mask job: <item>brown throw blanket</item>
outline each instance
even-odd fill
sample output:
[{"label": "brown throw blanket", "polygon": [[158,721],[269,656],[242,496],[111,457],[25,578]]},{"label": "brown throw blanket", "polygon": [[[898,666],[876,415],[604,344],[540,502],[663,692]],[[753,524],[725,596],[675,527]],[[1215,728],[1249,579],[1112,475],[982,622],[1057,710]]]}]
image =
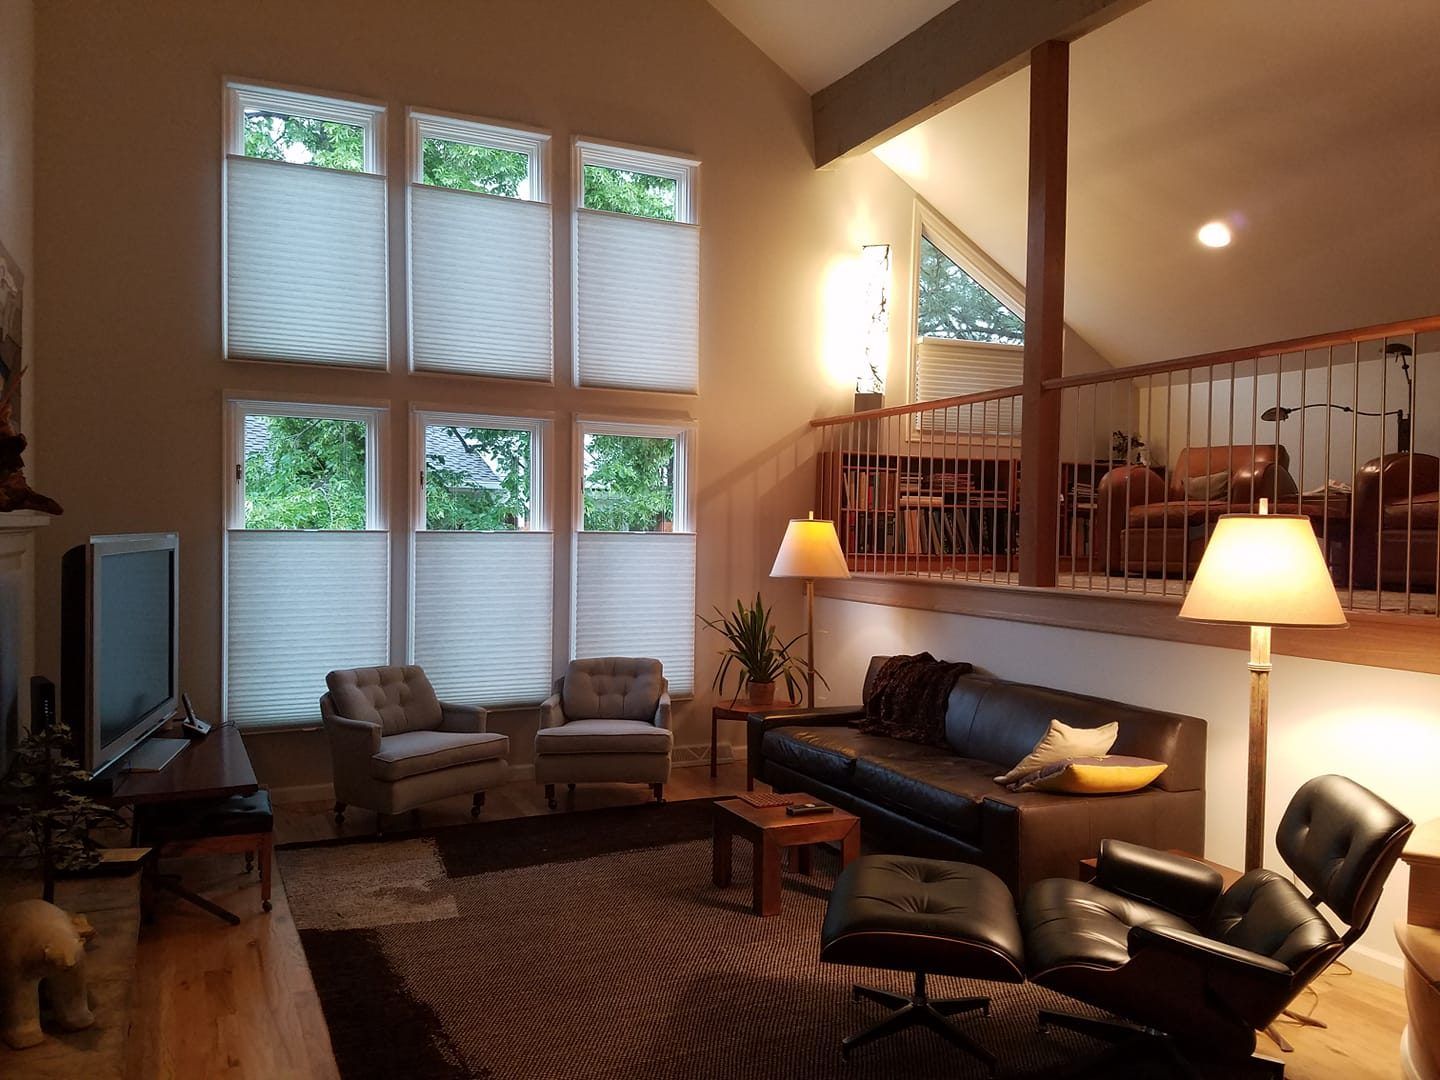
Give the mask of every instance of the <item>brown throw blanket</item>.
[{"label": "brown throw blanket", "polygon": [[900,655],[889,658],[877,674],[860,728],[863,733],[884,736],[929,745],[944,746],[944,723],[949,695],[959,677],[973,670],[970,663],[937,661],[929,652],[916,655]]}]

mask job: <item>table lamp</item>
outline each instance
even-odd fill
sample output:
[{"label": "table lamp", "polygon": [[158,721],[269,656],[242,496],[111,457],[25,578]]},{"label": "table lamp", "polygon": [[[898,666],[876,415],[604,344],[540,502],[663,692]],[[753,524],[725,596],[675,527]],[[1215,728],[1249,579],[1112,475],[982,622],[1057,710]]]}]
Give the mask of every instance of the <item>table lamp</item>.
[{"label": "table lamp", "polygon": [[813,708],[815,692],[814,643],[814,581],[820,579],[845,579],[851,576],[832,520],[815,519],[813,510],[807,518],[790,520],[770,574],[772,578],[805,579],[807,618],[807,665],[806,670],[807,706]]},{"label": "table lamp", "polygon": [[1348,625],[1311,524],[1305,515],[1267,514],[1267,500],[1261,499],[1259,513],[1220,515],[1178,617],[1208,623],[1250,625],[1250,695],[1245,870],[1255,869],[1263,863],[1264,813],[1271,636],[1271,627],[1343,627]]}]

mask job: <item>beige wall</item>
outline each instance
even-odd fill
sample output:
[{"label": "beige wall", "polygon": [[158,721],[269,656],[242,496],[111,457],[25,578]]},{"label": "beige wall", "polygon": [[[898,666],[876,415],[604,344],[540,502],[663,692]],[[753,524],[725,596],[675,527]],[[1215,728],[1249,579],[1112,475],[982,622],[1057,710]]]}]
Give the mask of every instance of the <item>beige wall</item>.
[{"label": "beige wall", "polygon": [[[1244,629],[1236,628],[1234,650],[880,606],[823,598],[817,604],[817,664],[831,681],[830,704],[858,700],[859,684],[870,655],[928,650],[940,658],[969,661],[997,676],[1199,716],[1208,722],[1206,856],[1233,866],[1243,861],[1248,694]],[[1440,759],[1440,677],[1277,655],[1272,676],[1267,795],[1268,867],[1282,868],[1272,835],[1288,800],[1305,780],[1329,772],[1342,773],[1371,788],[1420,823],[1440,815],[1440,793],[1434,780],[1434,763]],[[1371,927],[1350,957],[1353,964],[1398,983],[1401,961],[1393,934],[1394,919],[1404,913],[1407,873],[1402,864],[1391,878]]]},{"label": "beige wall", "polygon": [[[114,5],[54,0],[38,12],[38,271],[51,301],[39,310],[39,335],[47,343],[46,485],[68,510],[45,537],[41,555],[41,664],[57,671],[57,562],[64,549],[100,532],[176,530],[182,535],[182,676],[203,713],[217,714],[220,665],[222,390],[384,399],[392,409],[391,475],[408,475],[403,421],[413,401],[501,414],[508,408],[555,409],[557,491],[570,464],[568,415],[695,416],[699,422],[699,610],[766,588],[798,631],[798,588],[764,579],[787,517],[808,507],[810,482],[798,436],[811,416],[847,405],[853,374],[841,371],[845,286],[862,242],[907,235],[912,207],[910,190],[872,159],[820,174],[810,166],[808,97],[702,0],[589,2],[348,2]],[[702,377],[700,398],[571,389],[564,360],[555,391],[405,372],[349,373],[221,360],[219,291],[221,84],[227,74],[383,99],[397,118],[406,105],[514,120],[553,132],[552,191],[570,192],[569,140],[581,134],[684,152],[702,159]],[[317,735],[256,736],[250,743],[264,777],[278,786],[324,781],[329,770]],[[569,357],[569,214],[556,216],[556,351]],[[679,743],[708,743],[708,701],[680,709]],[[528,759],[533,714],[510,714],[495,723],[515,736],[518,759]],[[707,687],[714,671],[713,642],[698,638],[699,686]],[[390,161],[399,159],[404,124],[391,121]],[[568,560],[560,546],[557,594],[564,603]],[[405,492],[396,488],[389,499],[392,521],[404,514]],[[397,540],[392,561],[403,584],[404,544]],[[397,275],[391,322],[403,326]],[[562,537],[570,500],[556,502]]]}]

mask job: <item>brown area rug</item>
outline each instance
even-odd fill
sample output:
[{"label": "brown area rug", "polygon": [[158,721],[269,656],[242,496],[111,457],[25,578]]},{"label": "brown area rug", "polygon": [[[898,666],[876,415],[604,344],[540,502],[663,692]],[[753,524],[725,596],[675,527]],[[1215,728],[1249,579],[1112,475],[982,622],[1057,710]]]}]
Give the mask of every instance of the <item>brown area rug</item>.
[{"label": "brown area rug", "polygon": [[[916,1029],[839,1058],[839,1040],[885,1014],[880,1005],[851,1002],[853,981],[903,991],[906,975],[819,964],[818,937],[835,862],[820,858],[814,878],[786,875],[782,915],[762,920],[749,913],[749,851],[736,843],[734,885],[722,890],[710,884],[710,800],[467,825],[373,841],[339,841],[286,846],[278,856],[290,904],[323,1006],[342,1075],[351,1080],[374,1077],[606,1080],[720,1078],[879,1078],[984,1076],[984,1069],[928,1032]],[[1101,1051],[1101,1045],[1068,1033],[1037,1034],[1034,1015],[1040,1006],[1088,1012],[1082,1005],[1042,989],[936,977],[929,987],[933,996],[991,995],[992,1015],[963,1018],[958,1023],[1000,1058],[1002,1076],[1056,1076]],[[1125,1076],[1171,1076],[1162,1062],[1127,1062]],[[1122,1076],[1112,1064],[1095,1075]]]}]

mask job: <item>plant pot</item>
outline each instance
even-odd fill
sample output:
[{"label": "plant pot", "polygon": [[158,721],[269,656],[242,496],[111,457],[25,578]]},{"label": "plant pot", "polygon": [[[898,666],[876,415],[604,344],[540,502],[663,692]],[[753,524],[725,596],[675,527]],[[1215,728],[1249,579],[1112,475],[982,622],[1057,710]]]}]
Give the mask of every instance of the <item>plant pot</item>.
[{"label": "plant pot", "polygon": [[756,706],[767,706],[773,704],[775,696],[775,683],[750,681],[748,685],[748,696],[750,704]]}]

